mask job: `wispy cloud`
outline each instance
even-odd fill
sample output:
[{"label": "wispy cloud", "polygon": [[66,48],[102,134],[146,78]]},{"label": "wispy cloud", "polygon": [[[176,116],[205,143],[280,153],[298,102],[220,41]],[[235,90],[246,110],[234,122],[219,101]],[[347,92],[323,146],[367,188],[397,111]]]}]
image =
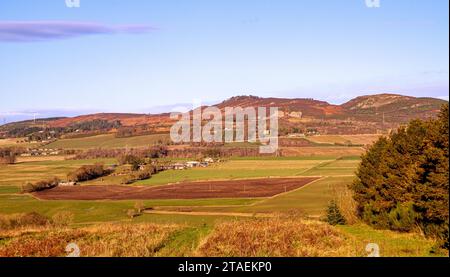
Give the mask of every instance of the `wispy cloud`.
[{"label": "wispy cloud", "polygon": [[157,29],[148,25],[137,24],[127,25],[110,25],[92,22],[60,21],[0,21],[0,42],[30,42],[63,39],[89,35],[104,34],[113,34],[128,33],[126,34],[146,33]]}]

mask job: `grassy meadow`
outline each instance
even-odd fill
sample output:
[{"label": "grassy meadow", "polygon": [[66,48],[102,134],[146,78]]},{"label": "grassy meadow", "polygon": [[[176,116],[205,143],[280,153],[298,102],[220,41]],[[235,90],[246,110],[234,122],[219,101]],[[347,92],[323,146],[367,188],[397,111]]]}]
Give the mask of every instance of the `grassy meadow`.
[{"label": "grassy meadow", "polygon": [[[108,214],[113,214],[120,210],[125,210],[132,207],[133,201],[47,201],[37,200],[30,196],[18,194],[20,186],[27,181],[35,181],[52,176],[56,176],[64,179],[69,172],[81,166],[101,162],[107,164],[112,164],[117,162],[113,159],[97,159],[91,160],[41,161],[26,162],[0,167],[0,205],[4,213],[26,212],[28,210],[36,210],[50,215],[57,211],[59,206],[61,210],[66,209],[74,212],[79,223],[85,219],[91,221],[103,221],[97,215],[104,213],[107,218],[111,218]],[[342,161],[326,157],[321,159],[317,158],[296,158],[264,159],[258,158],[246,159],[233,159],[205,168],[196,168],[184,170],[172,170],[161,172],[144,181],[138,182],[134,185],[163,185],[169,183],[185,181],[238,179],[251,178],[301,176],[312,176],[311,172],[318,167],[322,168],[322,173],[326,173],[326,168],[330,166],[330,174],[335,176],[334,167],[335,163],[349,162],[354,165],[357,160],[353,159]],[[326,207],[327,202],[330,198],[327,188],[335,183],[321,180],[319,185],[309,186],[317,191],[311,195],[300,193],[304,189],[268,199],[227,199],[175,200],[144,201],[149,207],[160,206],[191,206],[195,207],[208,206],[228,207],[238,206],[237,210],[244,212],[253,212],[258,211],[256,203],[275,200],[276,211],[280,211],[292,209],[301,209],[316,215]],[[307,199],[288,202],[280,205],[276,204],[276,198],[281,197],[286,197],[292,194],[295,198],[299,194]],[[106,177],[102,181],[97,180],[85,184],[116,184],[120,183],[120,178]],[[120,212],[118,218],[125,217],[125,212]],[[320,201],[316,201],[313,197],[324,198]],[[351,181],[350,177],[341,177],[345,180]],[[263,211],[266,204],[261,204],[261,211]],[[111,213],[105,212],[111,208]],[[304,190],[309,190],[307,185]],[[340,180],[338,176],[334,178]]]},{"label": "grassy meadow", "polygon": [[[359,163],[359,156],[326,155],[296,157],[233,158],[206,168],[196,168],[184,170],[169,170],[154,175],[149,179],[132,185],[151,186],[186,181],[242,179],[250,178],[319,176],[320,179],[298,189],[271,197],[259,198],[163,200],[147,200],[142,202],[149,211],[130,219],[127,212],[135,207],[137,201],[132,200],[118,201],[46,201],[37,199],[30,195],[20,193],[20,186],[26,181],[35,181],[54,176],[64,179],[69,172],[81,166],[100,162],[107,165],[117,163],[116,159],[74,160],[63,160],[59,158],[39,160],[24,159],[13,165],[0,166],[0,214],[12,216],[33,211],[51,218],[62,212],[69,212],[74,218],[68,227],[56,229],[51,227],[29,228],[25,231],[7,232],[8,239],[0,243],[0,254],[41,256],[50,255],[60,256],[66,254],[61,247],[68,239],[75,240],[83,246],[85,256],[202,256],[206,255],[231,256],[249,255],[266,256],[366,256],[364,248],[368,242],[379,243],[383,256],[429,256],[434,242],[417,235],[375,230],[363,224],[333,227],[318,221],[324,216],[327,205],[335,196],[336,189],[344,188],[353,181],[355,171]],[[132,247],[124,248],[119,245],[129,245],[129,241],[118,233],[131,231],[129,224],[136,225],[139,231],[131,240],[148,246],[153,251]],[[243,236],[257,236],[265,246],[254,252],[247,252],[251,245],[236,243]],[[120,182],[118,178],[107,177],[82,184],[112,185]],[[85,138],[63,147],[90,147]],[[52,247],[43,252],[33,246],[47,244],[53,240]],[[329,241],[310,242],[307,233]],[[301,218],[295,220],[282,216],[293,213]],[[269,234],[275,231],[281,232],[275,241]],[[308,248],[300,247],[305,240],[312,243]],[[297,227],[305,230],[306,235],[295,231]],[[295,239],[287,249],[286,240]],[[5,230],[0,230],[0,236],[5,236]],[[140,231],[147,232],[147,237],[143,237]],[[251,229],[257,233],[246,234]],[[21,247],[19,241],[26,242]],[[115,147],[112,142],[108,147]]]},{"label": "grassy meadow", "polygon": [[371,144],[375,141],[380,137],[380,135],[374,134],[369,134],[367,135],[324,135],[312,136],[306,137],[306,139],[314,143],[321,144],[344,144],[363,145],[367,145]]},{"label": "grassy meadow", "polygon": [[29,161],[19,161],[17,164],[0,166],[0,192],[2,191],[2,187],[7,186],[20,186],[26,182],[33,182],[55,176],[65,180],[67,173],[76,169],[83,165],[88,165],[96,163],[103,163],[106,165],[115,163],[116,159],[106,159],[84,160],[59,160],[57,157],[56,160],[51,160],[37,161],[33,160]]},{"label": "grassy meadow", "polygon": [[15,139],[5,138],[7,139],[0,138],[0,147],[33,147],[37,145],[36,143],[32,143],[24,142],[23,139]]},{"label": "grassy meadow", "polygon": [[380,246],[380,253],[383,257],[398,256],[428,256],[445,255],[445,253],[429,253],[435,242],[415,234],[404,234],[387,231],[377,231],[365,225],[339,226],[331,226],[323,222],[293,217],[277,217],[264,219],[250,218],[231,218],[208,216],[165,216],[145,215],[131,220],[120,222],[83,225],[77,227],[57,226],[30,226],[12,230],[0,230],[0,236],[5,238],[0,243],[0,256],[64,256],[68,254],[65,250],[68,244],[75,242],[79,248],[81,258],[86,256],[109,257],[155,257],[220,256],[233,257],[250,256],[265,257],[272,256],[287,257],[291,256],[302,257],[362,257],[368,254],[365,250],[367,243],[377,242]]},{"label": "grassy meadow", "polygon": [[246,160],[240,159],[235,159],[215,164],[206,168],[197,168],[185,170],[169,171],[162,172],[147,180],[138,182],[139,185],[155,185],[185,181],[216,180],[227,180],[253,178],[270,177],[302,176],[305,172],[322,164],[332,161],[328,159],[255,159]]}]

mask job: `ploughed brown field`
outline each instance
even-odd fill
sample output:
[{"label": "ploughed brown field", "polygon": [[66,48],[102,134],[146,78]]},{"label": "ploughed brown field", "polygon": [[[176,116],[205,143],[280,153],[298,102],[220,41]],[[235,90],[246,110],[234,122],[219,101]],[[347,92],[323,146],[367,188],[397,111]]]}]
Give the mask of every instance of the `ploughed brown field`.
[{"label": "ploughed brown field", "polygon": [[268,197],[299,188],[319,178],[315,177],[305,177],[303,178],[273,178],[242,180],[216,181],[188,182],[167,185],[155,187],[143,187],[112,185],[108,186],[89,186],[57,187],[52,189],[34,193],[37,198],[48,200],[122,200],[153,199],[188,199],[211,198],[241,198]]}]

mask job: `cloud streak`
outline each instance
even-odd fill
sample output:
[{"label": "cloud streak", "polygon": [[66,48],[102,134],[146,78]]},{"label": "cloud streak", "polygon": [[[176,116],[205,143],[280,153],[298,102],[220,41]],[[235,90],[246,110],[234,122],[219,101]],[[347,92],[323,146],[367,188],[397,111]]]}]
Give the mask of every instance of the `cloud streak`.
[{"label": "cloud streak", "polygon": [[77,37],[91,35],[131,34],[147,33],[155,30],[154,27],[147,25],[108,25],[99,23],[91,22],[61,21],[0,21],[0,42],[34,42],[72,38]]}]

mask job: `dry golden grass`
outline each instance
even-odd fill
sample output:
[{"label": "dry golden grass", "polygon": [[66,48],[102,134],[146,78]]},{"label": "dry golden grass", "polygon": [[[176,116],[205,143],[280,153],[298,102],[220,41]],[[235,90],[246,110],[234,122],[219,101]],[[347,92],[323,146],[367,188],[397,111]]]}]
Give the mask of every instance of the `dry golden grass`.
[{"label": "dry golden grass", "polygon": [[[102,224],[81,228],[58,227],[52,224],[39,225],[39,221],[34,218],[23,220],[28,225],[17,225],[13,228],[0,230],[0,257],[54,257],[67,256],[66,247],[74,242],[79,248],[81,257],[132,257],[171,256],[225,256],[265,257],[269,256],[282,257],[360,257],[369,255],[365,250],[368,243],[377,243],[380,247],[380,253],[383,257],[412,256],[429,256],[433,255],[448,256],[448,252],[434,254],[429,252],[437,242],[425,239],[418,234],[410,233],[406,234],[383,230],[375,230],[366,225],[360,224],[333,227],[323,222],[304,219],[301,214],[292,213],[264,219],[243,219],[221,222],[210,232],[209,228],[194,228],[187,225],[132,223]],[[17,215],[7,220],[22,218]]]},{"label": "dry golden grass", "polygon": [[58,156],[40,156],[22,157],[17,157],[16,163],[37,162],[44,161],[62,161],[67,160],[74,157],[74,155],[60,155]]},{"label": "dry golden grass", "polygon": [[200,246],[196,254],[201,256],[262,257],[313,257],[354,256],[358,254],[354,251],[354,243],[336,229],[328,224],[317,221],[309,221],[296,218],[278,218],[244,220],[229,222],[225,222],[217,225],[212,233]]},{"label": "dry golden grass", "polygon": [[369,145],[376,141],[380,136],[381,135],[375,134],[367,134],[363,135],[323,135],[307,137],[308,140],[315,143],[338,144],[347,144],[349,143],[359,145]]},{"label": "dry golden grass", "polygon": [[0,214],[0,232],[11,230],[15,230],[34,227],[45,227],[51,224],[50,220],[46,217],[37,213],[30,212],[32,213],[26,213],[12,214],[6,215]]},{"label": "dry golden grass", "polygon": [[314,147],[280,147],[281,152],[283,156],[290,157],[303,157],[308,156],[306,157],[315,156],[358,156],[364,153],[365,149],[362,147],[356,147],[334,146],[316,146]]},{"label": "dry golden grass", "polygon": [[333,186],[332,191],[334,199],[342,215],[345,219],[347,224],[352,225],[358,222],[357,211],[357,204],[353,197],[353,193],[348,187],[344,186]]},{"label": "dry golden grass", "polygon": [[95,257],[148,257],[155,256],[161,248],[163,248],[170,235],[181,227],[176,225],[137,224],[106,224],[101,225],[77,229],[57,228],[59,229],[47,228],[30,229],[26,233],[22,230],[3,232],[0,233],[0,238],[4,241],[0,246],[0,257],[50,257],[67,256],[65,251],[67,244],[74,243],[80,248],[80,256]]},{"label": "dry golden grass", "polygon": [[25,148],[30,147],[34,147],[40,145],[38,144],[25,142],[23,138],[8,138],[6,139],[0,139],[0,147],[23,147]]},{"label": "dry golden grass", "polygon": [[13,139],[0,139],[0,147],[7,146],[14,146],[18,145],[17,141]]},{"label": "dry golden grass", "polygon": [[342,138],[348,141],[351,141],[353,145],[354,144],[359,144],[370,145],[372,144],[382,136],[378,134],[368,134],[366,135],[342,135]]}]

